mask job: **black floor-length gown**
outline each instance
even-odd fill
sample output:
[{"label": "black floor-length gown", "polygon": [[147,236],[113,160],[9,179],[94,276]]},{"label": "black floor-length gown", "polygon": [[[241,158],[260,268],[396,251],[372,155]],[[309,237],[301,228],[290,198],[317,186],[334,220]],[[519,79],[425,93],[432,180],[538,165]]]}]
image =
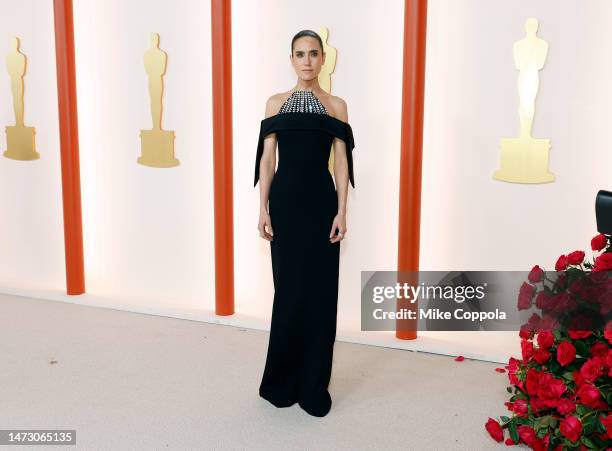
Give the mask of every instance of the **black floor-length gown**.
[{"label": "black floor-length gown", "polygon": [[261,123],[255,169],[255,186],[259,178],[259,166],[263,151],[263,141],[266,135],[276,132],[279,153],[278,166],[271,184],[269,196],[269,211],[274,236],[270,243],[274,292],[270,335],[266,363],[259,391],[260,395],[277,407],[288,407],[297,402],[308,413],[315,416],[325,416],[331,408],[331,398],[328,392],[336,330],[340,242],[330,243],[329,236],[338,205],[336,189],[328,167],[330,151],[334,138],[341,138],[346,144],[350,184],[354,187],[352,152],[354,145],[353,133],[349,124],[331,116],[312,92],[299,90],[293,92],[276,115],[263,119]]}]

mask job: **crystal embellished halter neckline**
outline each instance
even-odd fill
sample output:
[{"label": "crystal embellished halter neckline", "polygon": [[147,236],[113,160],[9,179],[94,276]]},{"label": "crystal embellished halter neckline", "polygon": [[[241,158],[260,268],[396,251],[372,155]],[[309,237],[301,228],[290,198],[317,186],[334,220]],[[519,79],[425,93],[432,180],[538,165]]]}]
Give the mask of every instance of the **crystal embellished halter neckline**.
[{"label": "crystal embellished halter neckline", "polygon": [[296,112],[305,112],[323,114],[329,114],[325,107],[313,93],[312,91],[300,90],[295,90],[284,103],[278,114]]}]

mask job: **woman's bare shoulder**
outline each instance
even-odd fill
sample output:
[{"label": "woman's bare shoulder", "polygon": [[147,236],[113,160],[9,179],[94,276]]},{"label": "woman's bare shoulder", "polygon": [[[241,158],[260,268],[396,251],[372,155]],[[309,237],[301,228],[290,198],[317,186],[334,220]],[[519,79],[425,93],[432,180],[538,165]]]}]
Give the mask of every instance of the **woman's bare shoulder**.
[{"label": "woman's bare shoulder", "polygon": [[333,112],[333,116],[343,121],[348,121],[348,109],[347,104],[344,99],[338,96],[330,95],[329,98],[330,105],[332,106]]},{"label": "woman's bare shoulder", "polygon": [[285,92],[274,94],[267,99],[266,104],[266,111],[265,116],[268,117],[272,116],[278,113],[282,105],[287,99],[290,95],[290,91]]}]

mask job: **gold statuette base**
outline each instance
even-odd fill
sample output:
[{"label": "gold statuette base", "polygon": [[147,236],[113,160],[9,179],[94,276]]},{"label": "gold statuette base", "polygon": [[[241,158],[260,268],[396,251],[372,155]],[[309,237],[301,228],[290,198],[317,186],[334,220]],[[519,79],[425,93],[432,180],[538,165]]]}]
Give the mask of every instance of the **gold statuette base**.
[{"label": "gold statuette base", "polygon": [[519,138],[505,138],[501,140],[501,161],[500,168],[493,173],[493,178],[502,181],[517,183],[544,183],[553,182],[555,178],[554,174],[548,171],[548,160],[551,144],[549,139]]},{"label": "gold statuette base", "polygon": [[40,154],[35,149],[35,128],[26,126],[7,126],[5,127],[7,139],[7,150],[2,154],[7,158],[26,161],[40,159]]},{"label": "gold statuette base", "polygon": [[174,131],[164,130],[141,130],[140,136],[141,138],[141,156],[137,158],[138,163],[148,166],[155,167],[173,167],[179,165],[179,160],[174,157],[174,140],[175,138]]}]

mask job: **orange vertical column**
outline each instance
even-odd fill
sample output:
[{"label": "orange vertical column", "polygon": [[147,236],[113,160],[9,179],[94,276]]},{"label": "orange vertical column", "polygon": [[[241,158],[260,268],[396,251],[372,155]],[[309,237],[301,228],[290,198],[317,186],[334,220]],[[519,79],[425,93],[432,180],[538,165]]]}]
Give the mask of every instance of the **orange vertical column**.
[{"label": "orange vertical column", "polygon": [[[405,0],[403,61],[402,102],[399,205],[398,264],[398,271],[417,272],[419,267],[422,153],[423,122],[426,40],[427,8],[427,0]],[[396,337],[402,339],[413,339],[417,337],[416,329],[402,328],[396,331]]]},{"label": "orange vertical column", "polygon": [[85,290],[80,181],[76,80],[75,65],[73,14],[71,0],[54,0],[54,14],[58,103],[60,140],[64,233],[67,294],[72,295],[84,294]]},{"label": "orange vertical column", "polygon": [[211,0],[212,64],[213,140],[214,188],[215,265],[215,309],[217,315],[230,315],[234,313],[233,206],[233,172],[232,139],[232,66],[231,37],[231,0]]}]

